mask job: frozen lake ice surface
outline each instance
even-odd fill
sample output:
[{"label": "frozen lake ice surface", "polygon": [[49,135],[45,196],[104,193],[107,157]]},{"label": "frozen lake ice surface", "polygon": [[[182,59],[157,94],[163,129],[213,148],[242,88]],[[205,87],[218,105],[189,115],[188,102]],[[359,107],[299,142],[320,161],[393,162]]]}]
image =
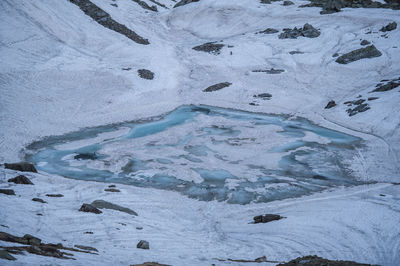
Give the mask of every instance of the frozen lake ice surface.
[{"label": "frozen lake ice surface", "polygon": [[299,196],[334,186],[360,184],[346,167],[351,161],[361,143],[361,139],[344,133],[314,125],[305,119],[254,113],[216,107],[187,105],[180,107],[161,117],[148,120],[122,123],[117,125],[85,129],[62,136],[50,137],[31,145],[34,150],[28,159],[36,164],[40,170],[77,179],[129,184],[142,187],[150,187],[178,191],[190,197],[202,200],[215,200],[243,204],[254,202],[265,202]]}]

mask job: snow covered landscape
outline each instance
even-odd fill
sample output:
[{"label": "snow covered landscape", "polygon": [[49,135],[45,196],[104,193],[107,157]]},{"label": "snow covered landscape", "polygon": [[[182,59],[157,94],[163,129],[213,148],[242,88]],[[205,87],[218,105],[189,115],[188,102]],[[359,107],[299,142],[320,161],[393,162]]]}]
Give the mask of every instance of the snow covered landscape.
[{"label": "snow covered landscape", "polygon": [[[400,265],[400,28],[400,1],[320,0],[303,1],[247,0],[1,0],[0,5],[0,252],[0,265],[275,265],[308,255],[316,255],[323,258],[377,265]],[[304,259],[291,265],[311,265]],[[30,164],[11,165],[20,161]]]}]

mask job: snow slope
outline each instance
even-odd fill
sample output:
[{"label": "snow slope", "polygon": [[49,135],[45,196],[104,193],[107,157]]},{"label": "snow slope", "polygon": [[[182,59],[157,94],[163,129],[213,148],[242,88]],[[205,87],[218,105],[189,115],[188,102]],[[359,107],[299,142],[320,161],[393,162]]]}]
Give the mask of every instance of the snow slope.
[{"label": "snow slope", "polygon": [[[144,118],[164,113],[184,104],[205,104],[266,113],[278,113],[304,117],[320,125],[362,137],[366,146],[354,160],[352,169],[360,180],[384,182],[374,185],[348,188],[281,202],[240,206],[190,200],[172,192],[126,187],[121,195],[106,195],[103,191],[104,184],[69,180],[43,173],[32,175],[35,186],[27,188],[11,185],[4,181],[17,173],[3,170],[1,187],[12,186],[21,197],[2,196],[0,224],[10,226],[10,233],[31,233],[53,243],[65,238],[67,243],[76,243],[76,238],[99,248],[101,255],[93,257],[76,254],[77,261],[62,261],[34,256],[19,256],[16,263],[99,264],[126,264],[151,260],[178,265],[223,264],[211,258],[253,258],[265,255],[272,260],[284,261],[300,255],[316,254],[335,259],[349,259],[385,265],[400,265],[400,236],[396,226],[399,221],[398,186],[389,184],[400,180],[400,142],[399,89],[378,93],[369,93],[380,80],[397,78],[400,72],[399,29],[383,34],[378,29],[392,21],[400,22],[399,11],[383,9],[345,9],[339,13],[321,16],[318,8],[298,8],[307,1],[295,1],[295,5],[283,7],[281,1],[266,5],[256,0],[204,0],[174,9],[172,1],[161,0],[169,9],[159,7],[157,13],[145,10],[131,0],[92,1],[118,21],[150,41],[150,45],[141,45],[98,24],[67,0],[54,1],[48,0],[1,0],[0,5],[0,158],[0,163],[23,160],[25,146],[45,136],[58,135],[86,127]],[[124,231],[114,231],[116,217],[126,222],[127,218],[121,214],[94,217],[77,213],[80,203],[102,198],[132,206],[139,214]],[[342,54],[358,48],[362,39],[371,41],[382,53],[381,57],[361,60],[347,65],[338,65],[332,56],[335,52]],[[269,27],[278,29],[298,27],[310,23],[322,32],[318,38],[279,39],[277,34],[255,34]],[[356,99],[358,95],[380,97],[370,104],[371,110],[349,117],[343,102]],[[269,225],[247,225],[253,216],[266,212],[277,212],[289,218]],[[40,209],[29,198],[56,190],[66,197]],[[191,47],[216,40],[226,45],[218,56],[196,51]],[[209,86],[227,80],[233,86],[211,93],[202,92]],[[151,69],[155,74],[155,80],[141,79],[136,72],[141,68]],[[265,92],[273,94],[270,101],[257,100],[258,106],[248,105],[254,101],[253,95]],[[150,240],[151,251],[136,250],[136,244],[142,237]],[[270,68],[284,69],[283,74],[271,75],[251,71]],[[82,234],[89,223],[99,234],[93,238]],[[324,110],[325,105],[332,99],[338,103],[338,107]],[[136,232],[136,224],[143,225],[144,231]],[[300,51],[304,53],[291,55],[289,51]],[[45,212],[43,217],[35,215],[37,211]]]}]

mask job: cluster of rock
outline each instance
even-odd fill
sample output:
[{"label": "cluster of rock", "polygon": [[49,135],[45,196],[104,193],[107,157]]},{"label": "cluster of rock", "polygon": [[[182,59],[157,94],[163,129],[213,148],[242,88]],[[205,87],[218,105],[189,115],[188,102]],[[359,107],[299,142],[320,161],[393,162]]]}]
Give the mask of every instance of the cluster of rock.
[{"label": "cluster of rock", "polygon": [[140,36],[133,31],[128,28],[124,25],[119,23],[113,19],[111,17],[108,13],[103,10],[89,0],[68,0],[72,3],[78,6],[85,14],[89,16],[98,23],[103,26],[109,29],[119,33],[125,36],[135,42],[139,44],[148,45],[150,41]]},{"label": "cluster of rock", "polygon": [[213,42],[209,42],[193,47],[192,49],[197,51],[201,51],[209,53],[216,55],[220,54],[221,49],[224,47],[224,44],[217,43]]},{"label": "cluster of rock", "polygon": [[382,80],[380,81],[382,82],[377,84],[375,89],[371,92],[383,92],[387,91],[392,90],[400,86],[400,76],[399,78],[391,80]]},{"label": "cluster of rock", "polygon": [[282,32],[279,36],[279,39],[296,39],[299,37],[315,38],[319,36],[320,36],[320,31],[315,28],[311,25],[307,23],[301,28],[294,27],[296,28],[293,29],[287,28],[283,29],[283,34]]},{"label": "cluster of rock", "polygon": [[370,109],[370,107],[368,103],[365,103],[366,100],[364,99],[360,99],[353,101],[348,101],[343,103],[350,107],[354,107],[346,110],[349,116],[353,116],[359,113],[364,112]]},{"label": "cluster of rock", "polygon": [[21,254],[23,250],[29,253],[38,255],[58,258],[63,259],[72,259],[73,254],[62,251],[63,250],[85,253],[96,254],[91,251],[97,251],[97,249],[84,246],[80,247],[85,247],[84,250],[80,249],[71,248],[65,247],[61,244],[42,243],[42,240],[38,238],[28,234],[26,234],[22,237],[15,236],[4,232],[0,232],[0,240],[2,241],[20,244],[25,246],[2,246],[3,250],[0,250],[0,258],[11,260],[16,260],[16,258],[9,254]]},{"label": "cluster of rock", "polygon": [[302,7],[321,7],[322,9],[321,14],[329,14],[337,12],[340,12],[342,8],[388,8],[396,10],[400,10],[400,2],[396,0],[388,0],[383,3],[375,1],[367,0],[308,0],[312,3],[299,6]]}]

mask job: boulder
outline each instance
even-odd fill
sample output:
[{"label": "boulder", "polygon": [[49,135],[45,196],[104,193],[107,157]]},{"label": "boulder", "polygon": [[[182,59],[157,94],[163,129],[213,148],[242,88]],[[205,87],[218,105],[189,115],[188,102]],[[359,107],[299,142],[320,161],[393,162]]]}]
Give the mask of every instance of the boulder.
[{"label": "boulder", "polygon": [[90,205],[96,208],[103,209],[110,209],[118,211],[127,213],[131,215],[138,216],[138,214],[134,211],[128,208],[109,202],[102,200],[94,200]]},{"label": "boulder", "polygon": [[32,201],[43,203],[47,203],[47,202],[39,198],[33,198]]},{"label": "boulder", "polygon": [[12,260],[16,260],[16,258],[11,255],[5,250],[0,250],[0,259]]},{"label": "boulder", "polygon": [[279,215],[273,214],[267,214],[263,215],[255,216],[253,219],[255,224],[260,223],[267,223],[273,221],[282,219],[283,217]]},{"label": "boulder", "polygon": [[10,189],[0,189],[0,193],[2,194],[11,195],[15,195],[15,194],[14,190]]},{"label": "boulder", "polygon": [[149,242],[144,240],[140,240],[138,244],[137,243],[137,248],[142,249],[149,249]]},{"label": "boulder", "polygon": [[361,59],[379,57],[383,54],[373,45],[371,45],[364,48],[357,49],[341,56],[336,59],[336,62],[340,64],[347,64]]},{"label": "boulder", "polygon": [[25,162],[22,162],[18,163],[10,163],[12,164],[5,163],[5,168],[8,169],[24,172],[32,172],[37,173],[37,171],[33,164]]},{"label": "boulder", "polygon": [[233,84],[229,82],[223,82],[221,83],[220,83],[210,86],[202,91],[205,92],[211,92],[223,89],[223,88],[228,87]]},{"label": "boulder", "polygon": [[269,28],[268,28],[264,30],[259,32],[259,33],[268,34],[273,34],[279,32],[277,29]]},{"label": "boulder", "polygon": [[331,100],[332,101],[329,101],[327,105],[326,104],[325,109],[329,109],[335,106],[336,106],[336,105],[335,101]]},{"label": "boulder", "polygon": [[286,6],[293,5],[295,4],[291,1],[286,0],[286,1],[283,2],[283,6]]},{"label": "boulder", "polygon": [[26,184],[33,185],[33,184],[27,177],[23,175],[19,175],[19,176],[9,179],[8,182],[12,182],[18,184]]},{"label": "boulder", "polygon": [[64,197],[64,195],[60,194],[46,194],[47,197]]},{"label": "boulder", "polygon": [[397,28],[397,24],[396,22],[392,22],[387,25],[381,28],[380,31],[385,32],[395,30]]},{"label": "boulder", "polygon": [[79,211],[84,212],[89,212],[97,214],[101,214],[103,212],[101,211],[94,206],[93,206],[90,204],[83,204],[79,210]]},{"label": "boulder", "polygon": [[221,49],[224,47],[224,44],[221,44],[213,42],[209,42],[193,47],[192,49],[197,51],[201,51],[209,53],[216,55],[220,54]]},{"label": "boulder", "polygon": [[145,69],[139,69],[138,72],[138,74],[141,78],[149,80],[153,80],[154,78],[154,73],[152,71]]}]

